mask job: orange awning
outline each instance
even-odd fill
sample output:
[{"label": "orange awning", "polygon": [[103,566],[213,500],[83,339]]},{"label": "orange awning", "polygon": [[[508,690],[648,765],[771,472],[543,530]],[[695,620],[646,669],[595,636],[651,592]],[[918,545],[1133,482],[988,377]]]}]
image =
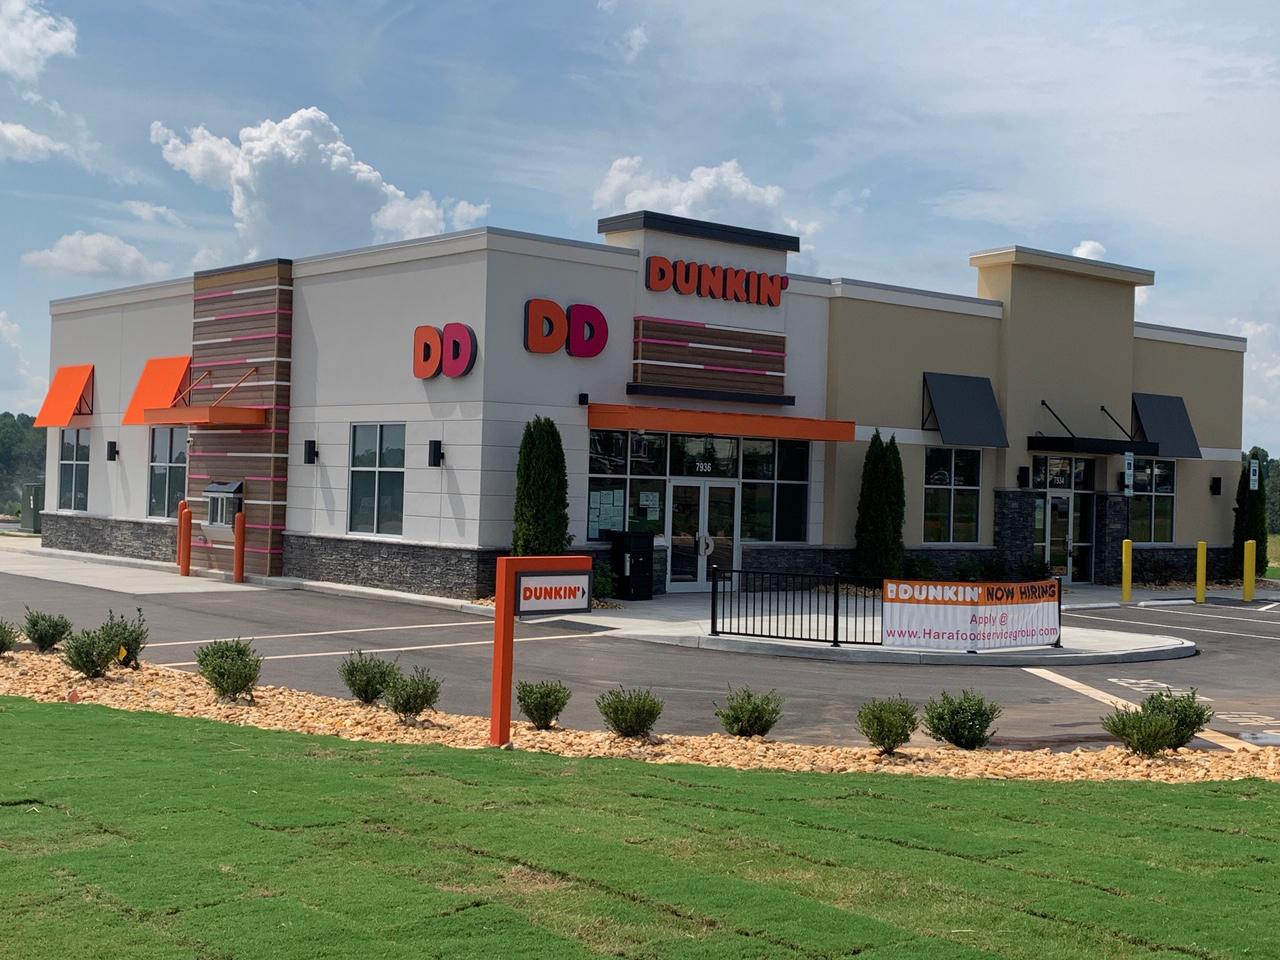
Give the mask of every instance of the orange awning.
[{"label": "orange awning", "polygon": [[855,423],[848,421],[769,415],[590,403],[588,407],[588,426],[593,429],[623,429],[819,441],[854,441]]},{"label": "orange awning", "polygon": [[267,410],[260,408],[216,405],[183,406],[160,409],[147,409],[144,413],[144,423],[151,425],[230,426],[265,425]]},{"label": "orange awning", "polygon": [[67,427],[74,415],[92,413],[92,403],[94,364],[58,367],[34,425],[38,427]]},{"label": "orange awning", "polygon": [[192,358],[187,356],[151,358],[147,360],[122,421],[122,425],[141,425],[147,422],[144,416],[145,410],[172,408],[184,386]]}]

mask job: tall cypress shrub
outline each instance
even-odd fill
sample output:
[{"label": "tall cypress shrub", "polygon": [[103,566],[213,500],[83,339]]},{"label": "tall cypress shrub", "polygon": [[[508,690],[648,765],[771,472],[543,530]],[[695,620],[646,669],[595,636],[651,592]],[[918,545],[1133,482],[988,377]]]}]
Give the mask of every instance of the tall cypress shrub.
[{"label": "tall cypress shrub", "polygon": [[855,557],[857,570],[860,576],[883,578],[899,575],[903,556],[902,529],[905,518],[905,496],[902,465],[895,439],[886,446],[877,430],[873,435],[864,461],[855,528]]},{"label": "tall cypress shrub", "polygon": [[567,468],[560,434],[554,420],[536,415],[525,427],[518,458],[514,512],[512,554],[516,556],[529,555],[555,555],[563,553],[572,541],[568,528]]},{"label": "tall cypress shrub", "polygon": [[[1256,540],[1255,569],[1257,576],[1265,576],[1268,567],[1266,489],[1262,467],[1268,458],[1266,452],[1255,446],[1244,456],[1237,488],[1233,528],[1233,548],[1234,566],[1236,570],[1243,570],[1244,542],[1251,539]],[[1249,463],[1250,459],[1258,459],[1260,463],[1259,487],[1255,492],[1249,489]]]}]

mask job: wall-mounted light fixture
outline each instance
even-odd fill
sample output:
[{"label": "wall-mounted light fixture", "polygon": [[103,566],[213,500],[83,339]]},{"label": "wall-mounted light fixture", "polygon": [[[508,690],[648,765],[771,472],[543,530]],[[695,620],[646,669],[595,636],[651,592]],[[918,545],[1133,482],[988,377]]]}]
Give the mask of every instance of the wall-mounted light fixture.
[{"label": "wall-mounted light fixture", "polygon": [[106,457],[107,461],[116,461],[118,457],[118,442],[113,440],[108,440],[106,444]]},{"label": "wall-mounted light fixture", "polygon": [[430,440],[428,447],[428,465],[432,467],[441,467],[444,458],[441,440]]},{"label": "wall-mounted light fixture", "polygon": [[1215,476],[1210,478],[1210,487],[1209,487],[1211,495],[1218,496],[1222,493],[1222,476]]},{"label": "wall-mounted light fixture", "polygon": [[584,406],[589,404],[589,395],[586,393],[578,393],[578,404]]},{"label": "wall-mounted light fixture", "polygon": [[1017,484],[1019,488],[1029,488],[1031,484],[1030,468],[1026,466],[1022,466],[1017,469]]},{"label": "wall-mounted light fixture", "polygon": [[313,440],[304,440],[304,464],[313,464],[317,463],[319,459],[318,446],[317,441]]}]

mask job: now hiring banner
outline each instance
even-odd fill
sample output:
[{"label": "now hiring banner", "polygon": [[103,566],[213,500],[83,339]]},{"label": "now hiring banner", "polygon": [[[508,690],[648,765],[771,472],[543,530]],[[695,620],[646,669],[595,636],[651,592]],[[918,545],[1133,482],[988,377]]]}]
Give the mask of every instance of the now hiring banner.
[{"label": "now hiring banner", "polygon": [[1060,636],[1059,582],[1055,580],[1021,583],[989,583],[886,580],[884,584],[882,620],[883,640],[886,645],[972,651],[1056,644]]}]

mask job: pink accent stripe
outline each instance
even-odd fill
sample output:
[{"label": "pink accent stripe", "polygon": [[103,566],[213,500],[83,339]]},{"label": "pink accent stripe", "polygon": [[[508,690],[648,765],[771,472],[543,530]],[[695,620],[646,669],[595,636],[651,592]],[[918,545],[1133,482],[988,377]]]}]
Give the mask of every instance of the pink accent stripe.
[{"label": "pink accent stripe", "polygon": [[270,482],[285,482],[288,478],[282,474],[281,476],[247,476],[242,479],[248,480]]},{"label": "pink accent stripe", "polygon": [[207,368],[219,366],[236,365],[242,365],[256,363],[292,362],[290,358],[264,358],[257,360],[251,360],[247,358],[245,359],[204,362],[192,362],[193,367]]},{"label": "pink accent stripe", "polygon": [[272,554],[282,554],[283,550],[279,548],[274,548],[270,549],[264,548],[255,548],[246,546],[245,548],[246,552],[250,552]]},{"label": "pink accent stripe", "polygon": [[255,529],[280,530],[286,529],[285,525],[251,524],[246,523],[246,528]]},{"label": "pink accent stripe", "polygon": [[723,366],[707,365],[703,365],[702,369],[711,371],[724,372],[769,376],[782,376],[769,371],[763,371]]},{"label": "pink accent stripe", "polygon": [[207,320],[221,320],[280,314],[292,315],[292,309],[268,309],[263,310],[249,311],[217,315],[200,319]]},{"label": "pink accent stripe", "polygon": [[[696,341],[682,341],[643,337],[636,337],[632,340],[638,343],[649,343],[687,347],[696,345],[705,349],[723,349],[717,345],[704,343]],[[745,350],[739,348],[734,351],[760,355],[786,357],[786,351],[776,351],[752,348]]]},{"label": "pink accent stripe", "polygon": [[210,479],[210,475],[198,474],[189,473],[188,476],[191,479]]},{"label": "pink accent stripe", "polygon": [[700,328],[705,328],[711,325],[705,323],[667,318],[640,315],[635,317],[636,320],[650,320],[658,322]]}]

